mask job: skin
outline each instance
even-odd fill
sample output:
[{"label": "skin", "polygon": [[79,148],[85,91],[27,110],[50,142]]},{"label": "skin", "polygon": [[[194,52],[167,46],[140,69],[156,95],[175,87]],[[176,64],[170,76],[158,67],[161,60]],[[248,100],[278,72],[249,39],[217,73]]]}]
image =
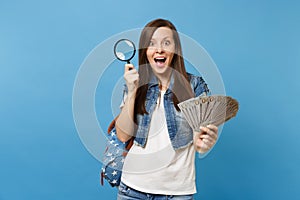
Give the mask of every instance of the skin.
[{"label": "skin", "polygon": [[200,127],[201,132],[194,132],[194,146],[196,150],[197,151],[201,153],[205,153],[213,147],[217,140],[218,136],[218,127],[212,124],[205,127]]},{"label": "skin", "polygon": [[[148,48],[146,52],[148,60],[154,73],[160,81],[162,91],[168,89],[171,72],[171,69],[170,65],[172,61],[174,53],[176,47],[174,42],[172,30],[167,27],[159,27],[154,33],[151,40]],[[134,105],[135,97],[138,86],[139,79],[139,75],[137,71],[132,64],[126,64],[124,70],[124,77],[126,84],[128,88],[128,95],[121,112],[116,122],[117,135],[120,140],[124,142],[129,140],[133,136],[135,123],[133,121]],[[201,153],[205,153],[206,152],[213,147],[216,142],[218,135],[218,128],[214,125],[209,125],[205,127],[200,127],[201,132],[194,132],[194,144],[195,150]],[[157,62],[157,59],[163,60],[163,62]]]},{"label": "skin", "polygon": [[[170,65],[174,54],[175,48],[175,42],[174,42],[172,30],[166,27],[159,27],[153,34],[152,38],[151,38],[149,46],[146,52],[148,60],[154,73],[158,78],[162,85],[164,89],[167,89],[169,82],[171,71]],[[156,59],[165,59],[165,61],[163,62],[156,62]]]}]

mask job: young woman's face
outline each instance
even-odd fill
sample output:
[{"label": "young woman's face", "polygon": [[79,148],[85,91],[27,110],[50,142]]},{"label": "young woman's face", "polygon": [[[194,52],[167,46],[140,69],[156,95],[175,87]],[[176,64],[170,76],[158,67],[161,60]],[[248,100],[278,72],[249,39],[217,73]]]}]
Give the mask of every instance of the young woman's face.
[{"label": "young woman's face", "polygon": [[160,27],[154,32],[149,45],[146,52],[148,60],[154,73],[157,75],[163,75],[167,73],[170,69],[169,67],[170,67],[174,53],[175,49],[175,43],[173,38],[173,34],[171,29],[167,27]]}]

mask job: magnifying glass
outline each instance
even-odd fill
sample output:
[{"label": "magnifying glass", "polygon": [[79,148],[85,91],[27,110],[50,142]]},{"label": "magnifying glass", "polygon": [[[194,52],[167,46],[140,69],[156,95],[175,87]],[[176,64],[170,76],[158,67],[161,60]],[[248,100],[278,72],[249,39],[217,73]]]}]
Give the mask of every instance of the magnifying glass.
[{"label": "magnifying glass", "polygon": [[125,39],[121,39],[117,41],[114,46],[114,53],[117,59],[121,61],[128,62],[126,63],[130,64],[130,61],[134,56],[136,52],[136,48],[134,44],[131,40]]}]

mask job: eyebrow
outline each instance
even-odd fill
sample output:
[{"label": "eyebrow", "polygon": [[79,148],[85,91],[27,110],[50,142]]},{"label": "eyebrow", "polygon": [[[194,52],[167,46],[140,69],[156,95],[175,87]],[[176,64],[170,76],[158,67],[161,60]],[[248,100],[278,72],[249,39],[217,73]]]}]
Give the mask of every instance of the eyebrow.
[{"label": "eyebrow", "polygon": [[[165,37],[161,40],[170,39],[170,37],[168,36]],[[155,40],[156,42],[156,39],[155,38],[151,38],[151,40]]]}]

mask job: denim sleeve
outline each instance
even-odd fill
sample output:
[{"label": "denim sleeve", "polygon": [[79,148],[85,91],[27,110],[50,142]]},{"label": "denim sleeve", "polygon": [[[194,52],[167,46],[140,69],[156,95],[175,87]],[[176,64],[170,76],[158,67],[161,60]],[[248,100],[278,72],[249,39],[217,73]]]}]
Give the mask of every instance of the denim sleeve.
[{"label": "denim sleeve", "polygon": [[207,95],[211,94],[210,93],[209,89],[206,83],[203,78],[199,76],[195,76],[194,79],[193,86],[194,84],[194,92],[196,97],[199,96],[204,93]]}]

